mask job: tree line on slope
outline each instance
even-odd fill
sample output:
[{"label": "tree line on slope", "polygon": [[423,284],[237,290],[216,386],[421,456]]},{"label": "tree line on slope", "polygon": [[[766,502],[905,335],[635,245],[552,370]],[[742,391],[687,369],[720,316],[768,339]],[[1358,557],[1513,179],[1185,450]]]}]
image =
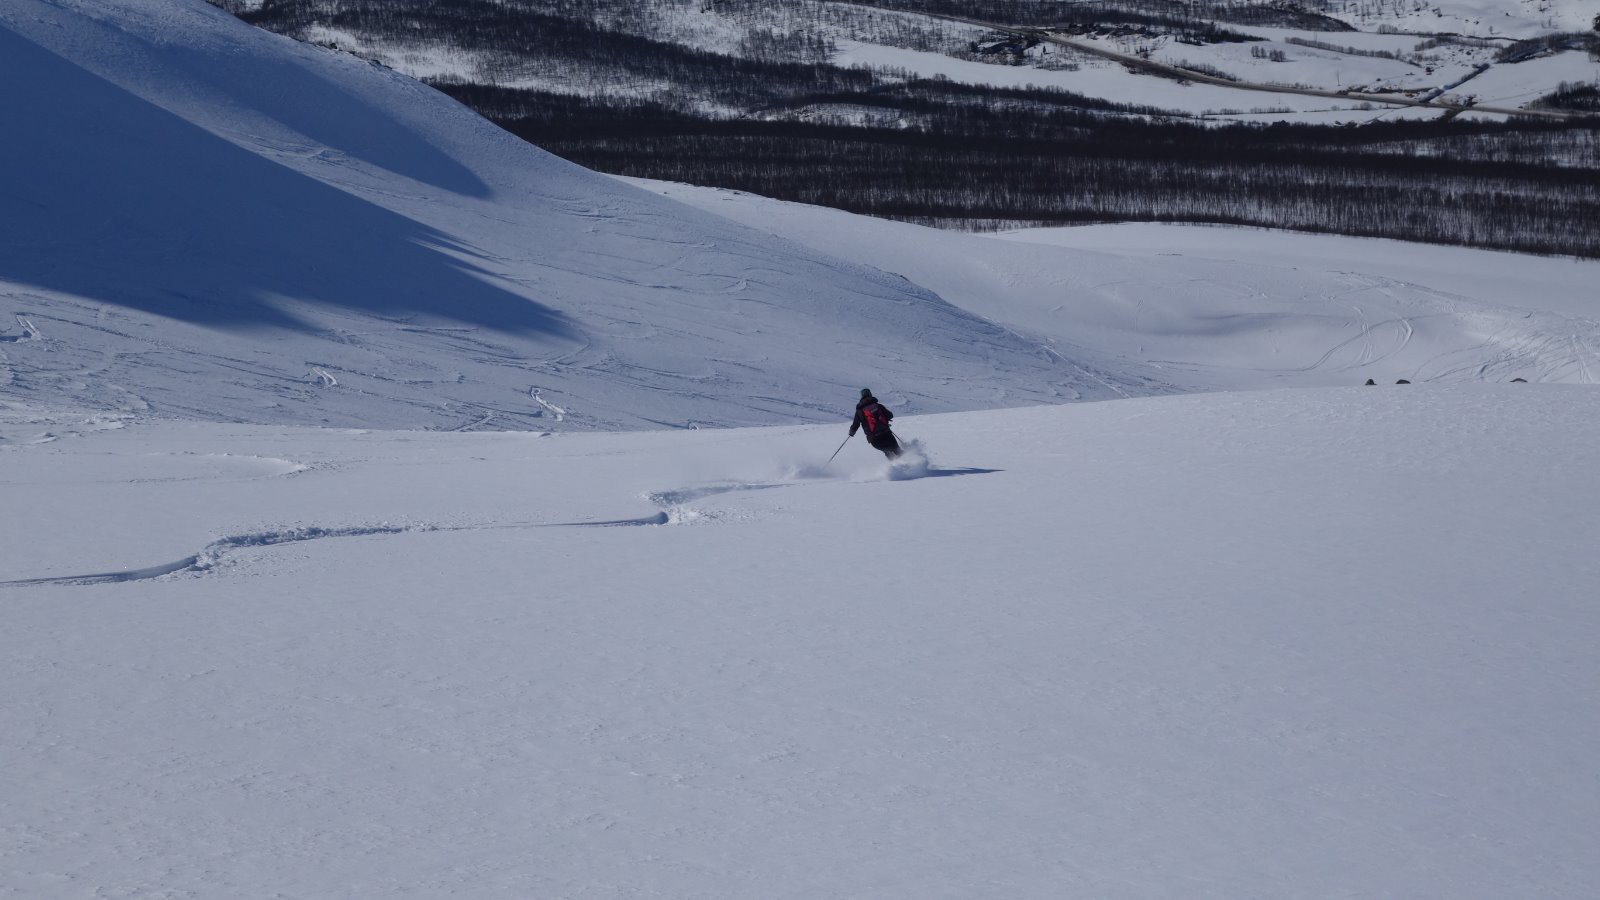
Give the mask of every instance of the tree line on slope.
[{"label": "tree line on slope", "polygon": [[[595,101],[549,94],[484,103],[521,114],[497,119],[501,126],[586,167],[617,174],[716,186],[891,218],[931,223],[1063,224],[1131,220],[1234,224],[1600,258],[1600,185],[1592,176],[1600,149],[1600,128],[1581,124],[1398,123],[1360,128],[1294,125],[1222,126],[1112,119],[1091,110],[1058,110],[1027,117],[1033,128],[1022,138],[992,127],[1006,115],[976,105],[953,112],[924,97],[932,127],[855,127],[776,120],[705,121],[645,102],[620,110]],[[470,101],[474,90],[444,87]]]}]

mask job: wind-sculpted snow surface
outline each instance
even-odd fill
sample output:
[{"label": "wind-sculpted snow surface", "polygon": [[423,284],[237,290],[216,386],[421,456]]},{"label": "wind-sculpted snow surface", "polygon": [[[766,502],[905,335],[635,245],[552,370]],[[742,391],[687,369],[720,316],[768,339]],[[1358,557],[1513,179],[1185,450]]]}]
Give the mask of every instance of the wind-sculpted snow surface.
[{"label": "wind-sculpted snow surface", "polygon": [[[1600,393],[1574,385],[1412,386],[1208,395],[898,419],[904,437],[930,448],[924,477],[896,481],[881,455],[857,439],[825,467],[843,426],[593,434],[374,432],[136,422],[117,428],[41,408],[0,408],[0,494],[15,515],[0,516],[0,742],[0,894],[172,896],[769,897],[1264,898],[1324,896],[1583,897],[1600,878],[1590,827],[1599,815],[1595,541],[1600,525]],[[194,556],[189,568],[161,574],[149,566]],[[71,579],[90,571],[151,577]]]},{"label": "wind-sculpted snow surface", "polygon": [[926,411],[1111,396],[1040,346],[954,307],[906,280],[826,256],[597,176],[510,137],[435,91],[357,59],[260,32],[197,0],[168,3],[17,0],[0,9],[0,117],[8,124],[0,150],[0,315],[33,323],[3,345],[4,390],[14,398],[216,420],[425,427],[598,429],[826,420],[864,382],[891,380],[914,410]]}]

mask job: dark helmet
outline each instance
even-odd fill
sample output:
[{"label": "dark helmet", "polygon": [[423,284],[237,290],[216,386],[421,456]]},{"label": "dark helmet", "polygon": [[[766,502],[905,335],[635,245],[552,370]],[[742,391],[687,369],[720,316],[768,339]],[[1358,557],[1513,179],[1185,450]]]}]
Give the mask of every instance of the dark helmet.
[{"label": "dark helmet", "polygon": [[863,398],[871,397],[873,392],[868,388],[862,388],[860,393]]}]

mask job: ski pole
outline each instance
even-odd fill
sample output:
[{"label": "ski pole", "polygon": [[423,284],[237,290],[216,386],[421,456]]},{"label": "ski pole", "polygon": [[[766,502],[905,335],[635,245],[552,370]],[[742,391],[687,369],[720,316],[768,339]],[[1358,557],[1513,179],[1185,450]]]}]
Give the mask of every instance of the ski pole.
[{"label": "ski pole", "polygon": [[839,446],[834,452],[825,465],[831,464],[833,460],[842,449],[843,447],[854,434],[850,434]]}]

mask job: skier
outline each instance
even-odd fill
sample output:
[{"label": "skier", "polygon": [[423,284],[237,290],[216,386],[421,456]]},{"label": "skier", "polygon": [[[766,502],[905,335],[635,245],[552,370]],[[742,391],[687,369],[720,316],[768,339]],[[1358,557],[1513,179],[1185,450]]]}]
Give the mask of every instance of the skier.
[{"label": "skier", "polygon": [[891,461],[901,455],[902,450],[890,427],[890,421],[893,417],[893,413],[877,401],[868,388],[863,388],[849,432],[851,437],[860,429],[864,428],[867,441],[873,447],[883,452]]}]

